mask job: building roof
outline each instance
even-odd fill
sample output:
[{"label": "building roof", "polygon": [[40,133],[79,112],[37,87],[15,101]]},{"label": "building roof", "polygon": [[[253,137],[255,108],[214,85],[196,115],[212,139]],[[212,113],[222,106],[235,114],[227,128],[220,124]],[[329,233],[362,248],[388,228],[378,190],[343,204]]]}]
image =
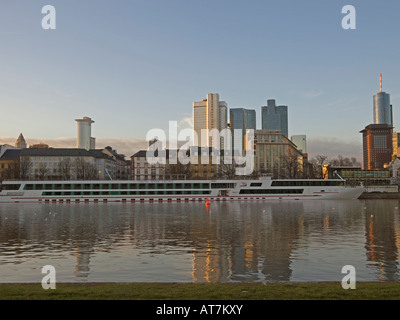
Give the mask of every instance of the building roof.
[{"label": "building roof", "polygon": [[391,125],[387,124],[369,124],[362,130],[359,132],[361,133],[365,132],[369,130],[387,129],[391,129],[395,128]]},{"label": "building roof", "polygon": [[103,152],[103,149],[91,149],[89,152],[96,158],[113,159],[111,156]]},{"label": "building roof", "polygon": [[22,150],[20,149],[7,149],[2,156],[1,159],[18,159]]},{"label": "building roof", "polygon": [[88,151],[84,149],[74,148],[25,148],[27,149],[22,149],[20,156],[55,156],[53,157],[60,156],[68,156],[83,157],[87,157],[94,156],[93,154]]},{"label": "building roof", "polygon": [[103,153],[104,152],[107,151],[108,152],[113,156],[118,159],[121,160],[125,160],[125,155],[117,153],[117,151],[112,149],[110,146],[105,147],[107,148],[101,149]]}]

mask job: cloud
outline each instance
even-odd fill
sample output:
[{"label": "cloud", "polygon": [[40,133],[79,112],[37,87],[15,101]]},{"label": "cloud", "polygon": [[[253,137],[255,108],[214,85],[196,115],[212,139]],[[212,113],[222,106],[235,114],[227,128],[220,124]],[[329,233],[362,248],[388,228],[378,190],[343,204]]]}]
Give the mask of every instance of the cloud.
[{"label": "cloud", "polygon": [[[358,161],[362,162],[362,146],[361,142],[342,140],[343,139],[324,137],[320,137],[316,138],[307,138],[307,149],[310,160],[317,155],[325,155],[331,158],[335,158],[339,155],[346,157],[356,157]],[[123,154],[128,158],[138,151],[141,150],[147,150],[148,146],[148,141],[141,139],[131,138],[133,139],[107,138],[96,138],[96,148],[105,148],[106,146],[110,146],[119,153]],[[53,139],[47,139],[29,138],[25,137],[26,141],[29,146],[34,144],[43,143],[47,144],[51,147],[58,148],[76,148],[76,138],[64,137]],[[0,144],[6,144],[15,145],[16,137],[0,137]]]},{"label": "cloud", "polygon": [[362,162],[362,142],[350,141],[335,138],[320,137],[316,138],[307,139],[307,149],[310,160],[317,155],[325,155],[331,158],[335,158],[339,155],[342,155],[344,157],[355,157],[360,162]]},{"label": "cloud", "polygon": [[188,129],[186,128],[192,129],[193,127],[193,118],[191,117],[186,117],[182,119],[178,122],[178,130],[181,129]]}]

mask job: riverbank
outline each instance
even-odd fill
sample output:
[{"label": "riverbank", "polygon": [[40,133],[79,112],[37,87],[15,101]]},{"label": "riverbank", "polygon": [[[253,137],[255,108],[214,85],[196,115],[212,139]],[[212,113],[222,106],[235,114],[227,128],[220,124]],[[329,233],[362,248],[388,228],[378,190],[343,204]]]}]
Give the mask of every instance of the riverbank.
[{"label": "riverbank", "polygon": [[373,192],[369,192],[371,193],[364,192],[358,199],[362,200],[371,199],[399,199],[400,201],[400,193],[389,193]]},{"label": "riverbank", "polygon": [[335,282],[307,283],[285,282],[283,283],[215,283],[211,284],[195,283],[76,283],[58,283],[55,289],[44,290],[40,284],[0,284],[0,300],[400,300],[400,282],[356,282],[356,289],[343,289],[341,283]]}]

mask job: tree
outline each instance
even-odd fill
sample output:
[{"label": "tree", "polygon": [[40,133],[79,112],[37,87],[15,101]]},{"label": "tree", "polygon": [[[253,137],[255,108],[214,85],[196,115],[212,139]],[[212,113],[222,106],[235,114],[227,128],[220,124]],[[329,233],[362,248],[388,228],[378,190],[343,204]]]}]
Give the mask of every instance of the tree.
[{"label": "tree", "polygon": [[6,179],[10,180],[17,179],[20,177],[20,164],[19,160],[15,160],[8,162],[6,170],[5,169],[3,178]]},{"label": "tree", "polygon": [[83,160],[77,160],[79,159],[75,160],[75,164],[76,178],[79,180],[92,180],[97,179],[97,170],[95,165],[87,162]]},{"label": "tree", "polygon": [[302,157],[297,153],[291,150],[290,150],[288,155],[284,156],[281,157],[281,162],[283,170],[282,177],[292,179],[299,178],[303,171],[302,164]]},{"label": "tree", "polygon": [[192,175],[191,169],[190,168],[190,164],[182,164],[178,160],[176,164],[168,164],[166,165],[165,174],[168,178],[175,179],[180,179],[183,177],[187,179],[190,179]]},{"label": "tree", "polygon": [[38,172],[38,176],[39,180],[45,180],[45,176],[46,177],[48,173],[48,169],[46,165],[46,164],[41,162],[40,164],[39,162]]},{"label": "tree", "polygon": [[66,158],[64,159],[58,163],[58,170],[60,174],[62,180],[70,180],[71,178],[71,173],[72,163],[70,159],[71,158]]},{"label": "tree", "polygon": [[342,155],[338,155],[338,157],[336,158],[331,159],[329,162],[330,165],[335,166],[345,166],[354,167],[361,166],[361,165],[357,160],[355,157],[347,158],[349,157],[343,157]]},{"label": "tree", "polygon": [[328,156],[324,155],[318,155],[313,158],[312,158],[310,162],[312,165],[312,177],[315,178],[319,179],[323,178],[323,174],[322,169],[325,164],[327,164],[327,162]]},{"label": "tree", "polygon": [[220,162],[221,163],[217,165],[217,171],[218,169],[216,176],[217,178],[228,179],[235,179],[236,175],[236,167],[238,166],[236,162],[234,157],[230,155],[228,155],[223,158],[221,158]]},{"label": "tree", "polygon": [[29,157],[23,157],[25,156],[21,157],[19,162],[20,166],[20,179],[25,180],[27,180],[29,176],[31,167],[32,167],[32,162],[31,162]]}]

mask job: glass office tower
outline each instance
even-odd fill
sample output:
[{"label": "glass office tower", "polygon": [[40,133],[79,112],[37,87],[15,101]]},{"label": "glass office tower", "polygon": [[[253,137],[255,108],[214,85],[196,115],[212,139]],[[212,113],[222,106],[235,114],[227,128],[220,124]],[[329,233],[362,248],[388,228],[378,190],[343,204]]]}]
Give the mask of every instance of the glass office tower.
[{"label": "glass office tower", "polygon": [[[230,111],[230,127],[232,132],[232,136],[233,150],[243,150],[245,147],[244,140],[247,129],[251,129],[256,130],[256,114],[255,110],[246,109],[242,108],[231,108]],[[235,135],[235,129],[240,129],[242,131],[240,136]],[[238,147],[241,146],[241,148]]]},{"label": "glass office tower", "polygon": [[390,105],[390,95],[384,92],[380,92],[375,95],[374,96],[373,100],[374,106],[374,124],[384,124],[393,125],[392,105]]},{"label": "glass office tower", "polygon": [[267,106],[263,106],[261,109],[262,113],[262,130],[276,130],[281,131],[288,138],[288,106],[276,106],[275,100],[267,100]]}]

